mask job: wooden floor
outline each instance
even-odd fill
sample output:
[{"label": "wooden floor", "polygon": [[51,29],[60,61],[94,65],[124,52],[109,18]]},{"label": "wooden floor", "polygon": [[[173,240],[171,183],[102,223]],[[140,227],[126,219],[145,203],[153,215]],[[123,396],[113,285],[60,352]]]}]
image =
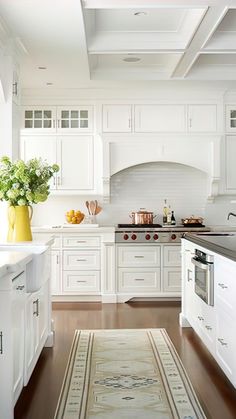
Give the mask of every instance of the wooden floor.
[{"label": "wooden floor", "polygon": [[178,316],[181,306],[177,303],[135,302],[137,303],[116,304],[84,303],[54,303],[53,310],[53,316],[55,324],[55,344],[53,349],[45,348],[42,353],[28,385],[23,391],[17,403],[15,410],[15,419],[53,419],[71,344],[75,329],[146,328],[156,328],[161,327],[166,329],[174,344],[186,369],[207,417],[211,419],[229,419],[236,418],[236,392],[191,328],[181,329],[178,324]]}]

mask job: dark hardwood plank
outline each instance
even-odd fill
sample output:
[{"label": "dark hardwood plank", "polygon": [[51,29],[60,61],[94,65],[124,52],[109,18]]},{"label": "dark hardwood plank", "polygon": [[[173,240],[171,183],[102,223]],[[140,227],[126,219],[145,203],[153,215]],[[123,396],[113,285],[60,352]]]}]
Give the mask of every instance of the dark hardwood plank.
[{"label": "dark hardwood plank", "polygon": [[155,328],[162,327],[166,329],[181,358],[190,378],[201,403],[209,419],[236,419],[236,391],[217,365],[212,357],[198,338],[191,328],[181,329],[178,323],[178,317],[180,310],[180,304],[176,302],[134,302],[136,303],[116,304],[85,303],[53,303],[53,316],[55,324],[55,344],[53,349],[44,348],[28,385],[23,391],[15,407],[15,419],[53,419],[75,329],[146,328]]}]

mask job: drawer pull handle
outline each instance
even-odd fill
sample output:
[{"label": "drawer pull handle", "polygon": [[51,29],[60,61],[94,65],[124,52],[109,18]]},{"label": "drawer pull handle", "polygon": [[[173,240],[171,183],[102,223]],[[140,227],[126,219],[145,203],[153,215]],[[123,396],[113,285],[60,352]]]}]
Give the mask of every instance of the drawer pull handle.
[{"label": "drawer pull handle", "polygon": [[20,285],[16,287],[16,290],[22,290],[26,287],[24,285]]},{"label": "drawer pull handle", "polygon": [[88,241],[84,240],[77,240],[77,243],[86,243]]},{"label": "drawer pull handle", "polygon": [[86,259],[77,259],[78,262],[86,262],[88,260]]},{"label": "drawer pull handle", "polygon": [[0,354],[3,354],[3,332],[0,332]]},{"label": "drawer pull handle", "polygon": [[187,279],[188,283],[190,281],[192,281],[191,275],[192,273],[193,272],[189,269],[187,269]]},{"label": "drawer pull handle", "polygon": [[197,316],[199,320],[199,321],[203,321],[205,319],[201,316]]},{"label": "drawer pull handle", "polygon": [[212,330],[212,327],[207,325],[204,327],[208,330]]},{"label": "drawer pull handle", "polygon": [[222,288],[222,289],[226,289],[229,287],[227,286],[222,283],[218,283],[218,286]]},{"label": "drawer pull handle", "polygon": [[221,338],[218,338],[218,340],[221,344],[223,346],[227,346],[227,342],[223,341],[225,340]]},{"label": "drawer pull handle", "polygon": [[144,278],[135,278],[135,281],[144,281]]},{"label": "drawer pull handle", "polygon": [[136,255],[133,257],[138,258],[144,258],[144,256],[142,255]]},{"label": "drawer pull handle", "polygon": [[77,280],[77,283],[86,283],[88,281],[84,280]]}]

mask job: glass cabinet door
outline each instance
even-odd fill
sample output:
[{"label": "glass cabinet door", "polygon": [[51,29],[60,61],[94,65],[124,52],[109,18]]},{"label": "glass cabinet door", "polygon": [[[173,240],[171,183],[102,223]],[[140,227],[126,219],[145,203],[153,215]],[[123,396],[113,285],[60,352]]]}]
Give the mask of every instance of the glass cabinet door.
[{"label": "glass cabinet door", "polygon": [[23,124],[22,128],[25,130],[29,131],[33,131],[50,132],[55,131],[56,127],[55,120],[55,108],[48,107],[44,107],[38,106],[40,107],[30,107],[24,108],[23,115]]},{"label": "glass cabinet door", "polygon": [[226,106],[226,128],[227,132],[236,132],[236,105],[230,105]]},{"label": "glass cabinet door", "polygon": [[65,107],[57,109],[58,124],[58,131],[63,132],[73,131],[74,132],[92,132],[92,107],[86,107],[73,107],[65,108]]}]

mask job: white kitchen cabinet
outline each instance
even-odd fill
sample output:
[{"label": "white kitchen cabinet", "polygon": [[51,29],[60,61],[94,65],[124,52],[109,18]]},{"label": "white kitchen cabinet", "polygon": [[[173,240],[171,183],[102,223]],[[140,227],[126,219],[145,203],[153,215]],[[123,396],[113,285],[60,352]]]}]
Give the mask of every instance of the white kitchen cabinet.
[{"label": "white kitchen cabinet", "polygon": [[232,134],[236,132],[236,105],[227,105],[226,108],[226,132],[230,133]]},{"label": "white kitchen cabinet", "polygon": [[63,293],[66,294],[87,295],[88,294],[98,294],[100,291],[100,271],[86,271],[78,270],[74,271],[70,270],[63,272]]},{"label": "white kitchen cabinet", "polygon": [[0,383],[0,395],[1,417],[6,418],[13,419],[13,408],[23,387],[24,381],[24,347],[25,325],[25,297],[26,281],[25,272],[18,271],[13,274],[8,274],[1,278],[0,295]]},{"label": "white kitchen cabinet", "polygon": [[50,133],[89,133],[93,131],[93,107],[85,105],[83,106],[66,106],[62,107],[50,106],[29,106],[23,108],[22,127],[24,134],[32,134],[39,133],[43,134]]},{"label": "white kitchen cabinet", "polygon": [[135,105],[135,132],[185,132],[185,105],[162,105]]},{"label": "white kitchen cabinet", "polygon": [[102,112],[102,128],[103,132],[112,133],[127,133],[132,132],[132,105],[114,105],[111,104],[107,105],[103,105]]},{"label": "white kitchen cabinet", "polygon": [[154,268],[119,268],[118,277],[118,292],[129,293],[134,293],[140,295],[147,292],[159,292],[161,289],[161,283],[160,268],[152,269]]},{"label": "white kitchen cabinet", "polygon": [[181,290],[181,267],[164,267],[163,274],[163,289],[165,292],[178,293],[180,294]]},{"label": "white kitchen cabinet", "polygon": [[39,106],[31,106],[23,108],[22,120],[22,124],[21,126],[23,130],[29,133],[56,133],[56,107],[48,106]]},{"label": "white kitchen cabinet", "polygon": [[93,136],[64,136],[60,137],[52,136],[22,136],[21,151],[22,158],[26,161],[32,158],[39,157],[45,160],[50,164],[57,163],[61,170],[56,174],[51,182],[51,189],[64,190],[66,191],[71,190],[92,191],[94,187],[94,170],[93,172],[94,163]]},{"label": "white kitchen cabinet", "polygon": [[134,246],[118,246],[118,267],[138,267],[147,266],[145,267],[160,266],[160,246],[143,246],[138,245]]},{"label": "white kitchen cabinet", "polygon": [[163,248],[163,291],[173,293],[179,293],[180,295],[181,289],[181,246],[177,245],[164,245]]},{"label": "white kitchen cabinet", "polygon": [[101,291],[100,277],[101,273],[101,238],[98,236],[81,234],[77,234],[73,235],[67,235],[62,238],[62,256],[63,260],[62,279],[62,295],[98,295]]},{"label": "white kitchen cabinet", "polygon": [[[236,388],[236,361],[235,357],[236,347],[236,339],[234,331],[236,318],[236,313],[235,309],[236,305],[235,279],[236,275],[236,262],[220,255],[211,252],[214,257],[214,306],[208,305],[200,298],[196,294],[194,288],[194,267],[191,263],[190,258],[195,248],[199,248],[199,246],[186,240],[182,240],[183,280],[183,292],[181,321],[182,326],[188,326],[183,320],[185,318],[194,329],[216,360],[231,382]],[[208,251],[200,247],[200,250],[210,253]]]},{"label": "white kitchen cabinet", "polygon": [[60,295],[61,293],[61,254],[60,250],[52,250],[51,253],[51,294],[54,295]]},{"label": "white kitchen cabinet", "polygon": [[236,344],[236,340],[234,331],[235,329],[235,322],[230,315],[219,307],[216,312],[216,359],[219,364],[229,379],[233,382],[234,386],[236,386],[236,362],[235,358]]},{"label": "white kitchen cabinet", "polygon": [[213,133],[217,131],[217,106],[215,105],[200,104],[200,105],[195,104],[193,105],[188,105],[188,132],[194,132],[198,133],[202,132],[204,133],[213,132]]},{"label": "white kitchen cabinet", "polygon": [[226,136],[225,143],[225,165],[226,187],[226,191],[228,192],[235,193],[236,191],[236,166],[235,162],[236,150],[236,136]]},{"label": "white kitchen cabinet", "polygon": [[26,323],[25,346],[25,362],[24,381],[24,385],[27,385],[29,379],[36,364],[41,351],[44,345],[49,334],[49,324],[48,320],[49,312],[49,283],[47,280],[42,286],[40,290],[29,295],[28,296],[26,304]]}]

